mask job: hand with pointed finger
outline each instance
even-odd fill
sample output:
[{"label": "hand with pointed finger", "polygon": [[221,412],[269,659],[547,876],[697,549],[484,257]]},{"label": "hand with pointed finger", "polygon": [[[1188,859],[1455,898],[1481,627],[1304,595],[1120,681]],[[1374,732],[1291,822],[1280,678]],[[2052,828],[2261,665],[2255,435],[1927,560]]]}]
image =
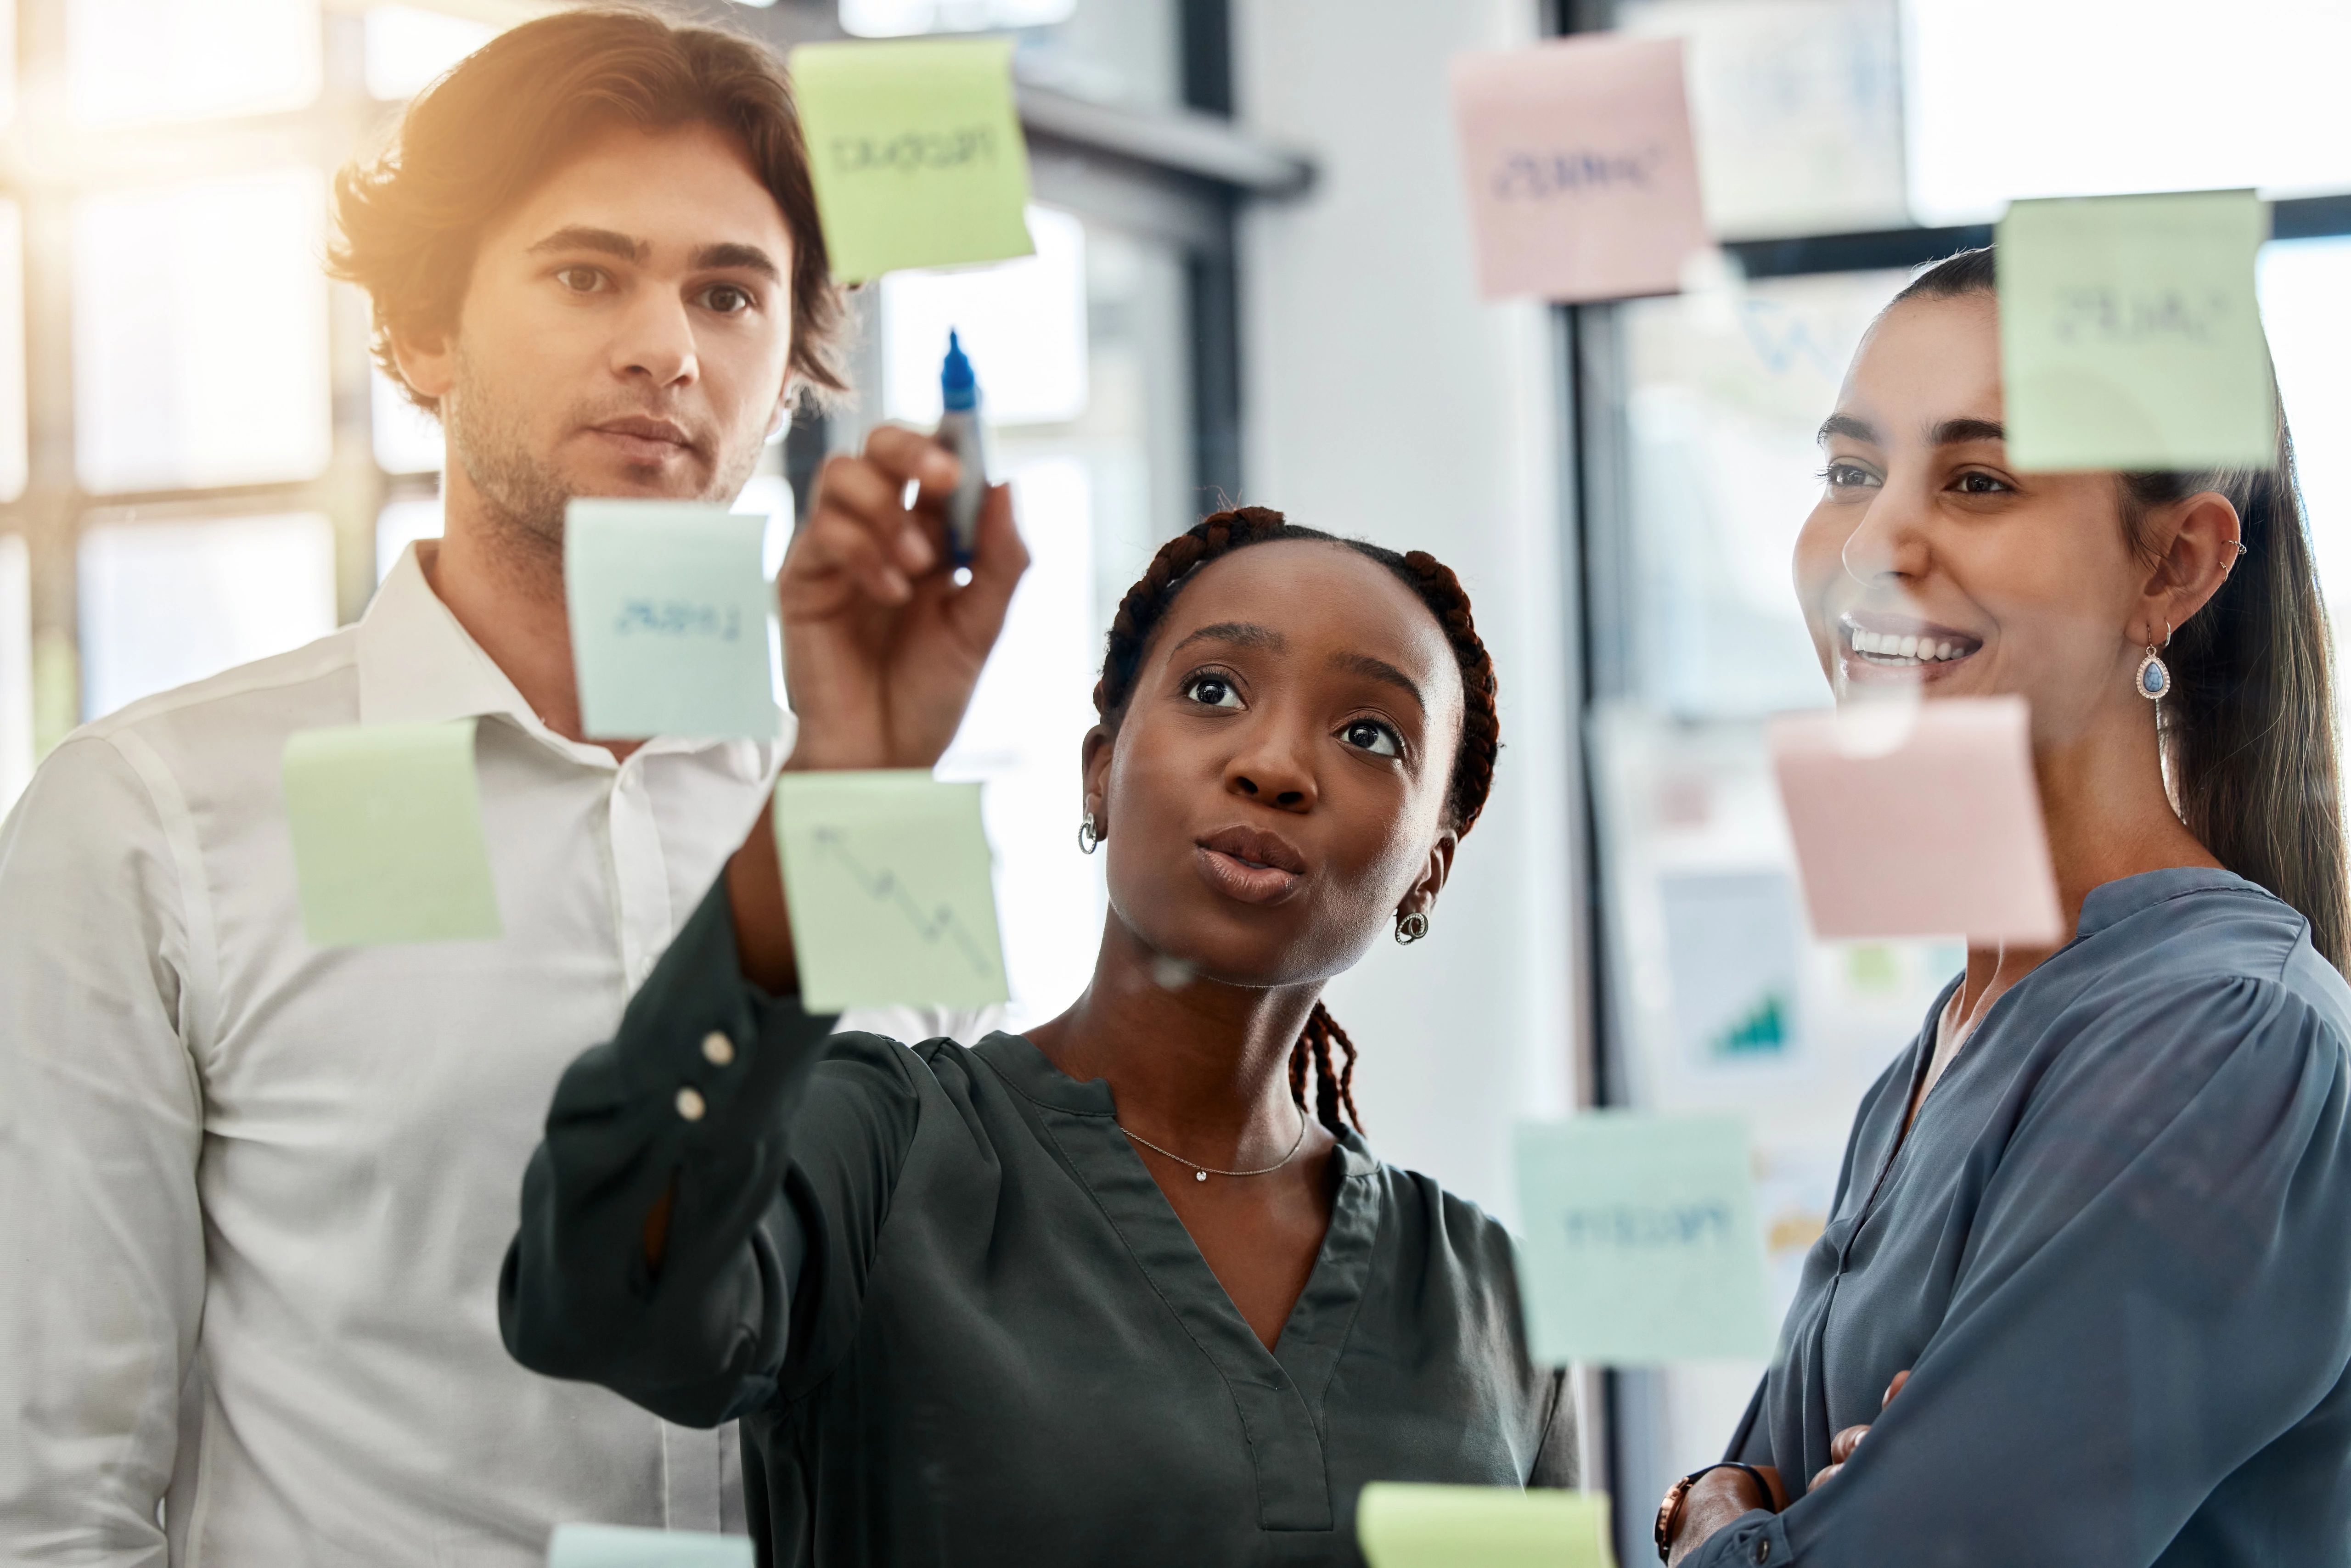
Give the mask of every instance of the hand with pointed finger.
[{"label": "hand with pointed finger", "polygon": [[810,513],[796,533],[778,580],[787,687],[799,734],[788,768],[928,768],[944,753],[962,717],[1029,558],[1014,524],[1008,487],[993,486],[981,511],[967,582],[954,580],[944,508],[959,474],[955,457],[925,434],[886,424],[872,431],[861,455],[831,457],[820,471]]},{"label": "hand with pointed finger", "polygon": [[[1840,1430],[1832,1437],[1831,1463],[1817,1473],[1808,1486],[1808,1491],[1817,1490],[1840,1472],[1870,1429],[1869,1424],[1858,1424]],[[1911,1375],[1907,1369],[1895,1374],[1881,1401],[1881,1410],[1891,1402]]]}]

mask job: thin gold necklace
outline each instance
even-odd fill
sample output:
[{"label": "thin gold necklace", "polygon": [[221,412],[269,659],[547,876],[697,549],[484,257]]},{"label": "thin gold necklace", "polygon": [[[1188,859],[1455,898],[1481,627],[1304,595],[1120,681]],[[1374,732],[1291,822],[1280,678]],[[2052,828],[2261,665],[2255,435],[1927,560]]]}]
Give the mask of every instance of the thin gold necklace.
[{"label": "thin gold necklace", "polygon": [[1194,1169],[1196,1181],[1204,1183],[1211,1174],[1229,1177],[1249,1177],[1270,1174],[1287,1166],[1301,1147],[1307,1126],[1302,1105],[1297,1107],[1299,1117],[1298,1134],[1288,1152],[1273,1164],[1253,1170],[1226,1170],[1202,1166],[1150,1141],[1117,1124],[1119,1130],[1133,1141],[1178,1164]]}]

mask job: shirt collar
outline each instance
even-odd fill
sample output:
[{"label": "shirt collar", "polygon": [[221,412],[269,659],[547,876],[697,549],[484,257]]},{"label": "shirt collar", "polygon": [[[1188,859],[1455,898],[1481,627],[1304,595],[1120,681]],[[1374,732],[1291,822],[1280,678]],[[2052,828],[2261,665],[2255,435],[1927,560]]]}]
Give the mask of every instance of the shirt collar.
[{"label": "shirt collar", "polygon": [[2162,903],[2193,894],[2215,891],[2245,891],[2270,896],[2265,891],[2232,873],[2214,868],[2179,867],[2147,872],[2114,880],[2091,890],[2083,903],[2077,935],[2084,938]]},{"label": "shirt collar", "polygon": [[[542,721],[509,679],[438,598],[424,573],[424,556],[438,549],[435,539],[413,542],[404,551],[360,620],[356,652],[360,723],[444,722],[471,717],[503,717],[548,747],[588,766],[613,771],[620,765],[605,747],[558,735]],[[659,737],[647,741],[633,756],[675,752],[724,751],[729,769],[747,779],[763,779],[778,770],[790,738],[791,716],[785,714],[785,736],[776,742]]]}]

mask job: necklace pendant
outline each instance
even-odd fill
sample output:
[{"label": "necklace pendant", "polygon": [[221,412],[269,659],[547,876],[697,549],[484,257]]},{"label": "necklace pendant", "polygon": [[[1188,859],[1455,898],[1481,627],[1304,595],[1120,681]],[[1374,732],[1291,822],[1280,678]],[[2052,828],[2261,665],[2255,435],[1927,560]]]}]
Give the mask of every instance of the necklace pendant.
[{"label": "necklace pendant", "polygon": [[1207,1178],[1207,1174],[1205,1169],[1196,1170],[1196,1181],[1205,1183]]}]

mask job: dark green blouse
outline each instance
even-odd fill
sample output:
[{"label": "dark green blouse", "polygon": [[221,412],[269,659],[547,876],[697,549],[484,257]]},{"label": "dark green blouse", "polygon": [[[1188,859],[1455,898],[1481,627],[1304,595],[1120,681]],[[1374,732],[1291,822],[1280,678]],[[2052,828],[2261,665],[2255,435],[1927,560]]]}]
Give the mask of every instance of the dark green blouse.
[{"label": "dark green blouse", "polygon": [[[1309,1281],[1272,1353],[1249,1329],[1114,1121],[1109,1085],[1066,1078],[1023,1038],[998,1032],[974,1048],[845,1034],[743,980],[723,890],[714,890],[629,1007],[616,1040],[587,1051],[563,1078],[524,1184],[520,1229],[501,1277],[501,1325],[512,1354],[537,1371],[605,1385],[670,1420],[705,1426],[741,1419],[748,1519],[763,1563],[784,1564],[1358,1563],[1352,1518],[1359,1489],[1374,1479],[1573,1486],[1577,1443],[1562,1377],[1529,1363],[1505,1232],[1476,1208],[1341,1135],[1332,1220]],[[674,1179],[676,1194],[659,1274],[644,1265],[644,1220]]]}]

